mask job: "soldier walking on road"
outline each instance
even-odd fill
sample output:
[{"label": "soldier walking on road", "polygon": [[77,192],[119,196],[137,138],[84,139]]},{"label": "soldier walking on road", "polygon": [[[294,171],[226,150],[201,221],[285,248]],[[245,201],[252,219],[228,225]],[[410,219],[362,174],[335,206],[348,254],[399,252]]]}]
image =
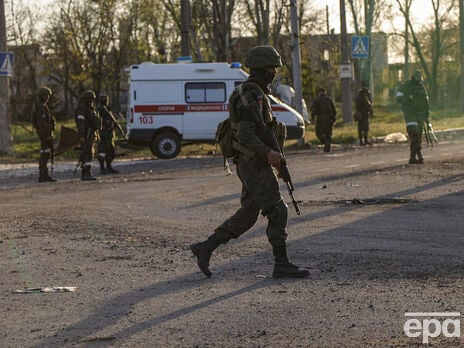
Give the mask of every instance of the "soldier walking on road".
[{"label": "soldier walking on road", "polygon": [[[232,96],[230,106],[234,111],[232,115],[236,115],[236,119],[231,119],[240,151],[236,157],[237,174],[242,183],[241,206],[236,213],[219,226],[207,240],[189,246],[196,257],[199,268],[209,278],[212,274],[208,267],[212,253],[219,246],[239,237],[250,229],[257,221],[260,212],[269,219],[266,234],[271,245],[275,261],[273,272],[273,277],[305,277],[309,275],[309,271],[292,264],[287,257],[286,232],[288,208],[280,193],[278,180],[272,167],[278,168],[283,157],[281,153],[272,148],[266,141],[265,132],[258,124],[258,119],[245,106],[245,101],[240,98],[246,98],[246,105],[258,105],[258,113],[268,128],[273,120],[269,97],[270,87],[276,76],[276,68],[282,66],[281,58],[278,52],[271,46],[258,46],[249,50],[245,64],[250,70],[250,78],[242,84],[243,94],[232,103]],[[237,88],[234,93],[239,93]]]},{"label": "soldier walking on road", "polygon": [[96,97],[95,93],[91,90],[86,90],[81,94],[80,102],[75,114],[75,120],[79,136],[79,139],[81,150],[79,161],[82,169],[81,180],[97,180],[92,174],[91,167],[94,156],[96,142],[98,141],[99,133],[102,122],[95,109],[94,104]]},{"label": "soldier walking on road", "polygon": [[336,114],[337,112],[334,103],[331,98],[327,96],[325,88],[317,88],[318,96],[314,100],[311,106],[311,119],[315,126],[315,130],[317,138],[319,139],[324,146],[324,152],[330,152],[332,140],[332,132],[336,119]]},{"label": "soldier walking on road", "polygon": [[398,88],[397,95],[397,100],[401,105],[406,125],[406,129],[409,137],[410,145],[410,155],[409,164],[423,164],[424,160],[421,151],[422,135],[425,123],[429,129],[431,128],[429,116],[429,98],[428,93],[423,83],[421,72],[419,70],[415,70],[410,80],[406,81]]},{"label": "soldier walking on road", "polygon": [[358,136],[360,145],[371,145],[368,139],[369,123],[369,118],[372,114],[373,109],[372,98],[367,87],[362,87],[359,91],[355,101],[356,110],[355,115],[356,120],[358,123]]},{"label": "soldier walking on road", "polygon": [[[99,115],[102,120],[102,129],[100,132],[100,141],[98,145],[98,159],[100,166],[100,174],[117,173],[120,172],[112,167],[112,162],[115,157],[115,130],[117,127],[122,134],[122,130],[119,126],[113,114],[109,105],[109,97],[106,95],[100,95],[97,110]],[[106,168],[104,167],[106,162]]]},{"label": "soldier walking on road", "polygon": [[52,158],[53,160],[54,150],[53,146],[54,144],[53,133],[55,129],[56,120],[49,110],[48,105],[48,101],[53,92],[49,88],[44,86],[39,88],[36,93],[36,97],[32,107],[32,123],[38,135],[40,142],[39,175],[38,182],[54,182],[57,180],[48,174],[48,161]]}]

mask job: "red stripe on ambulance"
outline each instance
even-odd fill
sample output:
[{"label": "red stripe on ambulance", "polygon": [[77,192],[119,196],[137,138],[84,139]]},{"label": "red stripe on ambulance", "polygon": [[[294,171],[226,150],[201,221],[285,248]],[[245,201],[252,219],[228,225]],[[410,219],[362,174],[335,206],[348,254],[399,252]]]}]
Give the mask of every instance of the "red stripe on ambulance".
[{"label": "red stripe on ambulance", "polygon": [[[134,105],[134,112],[142,113],[175,114],[186,112],[207,112],[228,111],[230,105],[226,104],[190,104],[186,105]],[[285,112],[288,110],[281,106],[272,105],[272,111],[277,112]]]}]

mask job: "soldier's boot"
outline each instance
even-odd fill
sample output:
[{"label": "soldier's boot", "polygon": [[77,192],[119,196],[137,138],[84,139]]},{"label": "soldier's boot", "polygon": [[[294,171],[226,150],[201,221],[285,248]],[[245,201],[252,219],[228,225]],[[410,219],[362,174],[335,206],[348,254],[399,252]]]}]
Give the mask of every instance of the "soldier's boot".
[{"label": "soldier's boot", "polygon": [[100,174],[103,175],[107,174],[108,173],[106,168],[105,167],[105,161],[103,157],[102,156],[98,156],[98,159],[100,167]]},{"label": "soldier's boot", "polygon": [[40,171],[39,173],[39,177],[38,182],[42,183],[45,182],[56,182],[57,180],[49,175],[47,169],[43,170],[45,171]]},{"label": "soldier's boot", "polygon": [[275,262],[272,276],[275,278],[304,278],[310,276],[310,271],[306,269],[301,268],[294,264],[289,261],[287,255],[287,250],[286,246],[281,246],[279,247],[273,247],[273,253],[275,258]]},{"label": "soldier's boot", "polygon": [[324,150],[322,151],[326,152],[330,152],[331,148],[331,146],[330,142],[326,141],[324,145]]},{"label": "soldier's boot", "polygon": [[48,172],[47,163],[49,158],[49,154],[47,153],[41,153],[39,161],[39,177],[38,182],[42,183],[43,182],[54,182],[57,180],[49,175]]},{"label": "soldier's boot", "polygon": [[92,175],[91,167],[90,165],[86,165],[82,167],[82,171],[81,178],[82,181],[92,181],[97,179]]},{"label": "soldier's boot", "polygon": [[206,241],[197,243],[190,245],[190,249],[197,259],[198,266],[203,273],[209,278],[211,277],[212,273],[209,269],[209,265],[210,259],[214,250],[222,243],[217,236],[213,233]]},{"label": "soldier's boot", "polygon": [[424,159],[421,153],[421,151],[419,148],[416,153],[417,153],[418,160],[417,161],[418,164],[422,164],[424,163]]},{"label": "soldier's boot", "polygon": [[419,163],[417,159],[416,158],[416,151],[414,150],[410,150],[410,153],[409,164],[415,164]]},{"label": "soldier's boot", "polygon": [[106,160],[106,164],[107,172],[110,173],[115,174],[119,173],[119,171],[113,168],[112,165],[112,161],[108,160]]}]

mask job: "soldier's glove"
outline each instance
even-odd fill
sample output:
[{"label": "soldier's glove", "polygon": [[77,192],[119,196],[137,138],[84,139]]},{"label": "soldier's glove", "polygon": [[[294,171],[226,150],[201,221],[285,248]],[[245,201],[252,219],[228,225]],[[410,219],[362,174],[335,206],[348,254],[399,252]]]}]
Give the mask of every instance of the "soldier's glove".
[{"label": "soldier's glove", "polygon": [[277,166],[273,166],[274,169],[278,178],[282,178],[281,169],[280,171],[281,166],[279,165]]},{"label": "soldier's glove", "polygon": [[280,163],[282,159],[282,154],[279,152],[275,151],[271,149],[267,154],[266,156],[268,163],[272,166],[277,167],[275,166],[280,166]]}]

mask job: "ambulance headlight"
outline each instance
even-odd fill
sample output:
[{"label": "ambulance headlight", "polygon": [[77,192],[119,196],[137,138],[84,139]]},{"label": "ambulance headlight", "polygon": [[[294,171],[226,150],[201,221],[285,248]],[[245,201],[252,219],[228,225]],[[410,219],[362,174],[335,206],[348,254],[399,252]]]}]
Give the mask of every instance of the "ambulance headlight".
[{"label": "ambulance headlight", "polygon": [[239,62],[233,62],[230,64],[230,68],[241,68],[242,64]]}]

